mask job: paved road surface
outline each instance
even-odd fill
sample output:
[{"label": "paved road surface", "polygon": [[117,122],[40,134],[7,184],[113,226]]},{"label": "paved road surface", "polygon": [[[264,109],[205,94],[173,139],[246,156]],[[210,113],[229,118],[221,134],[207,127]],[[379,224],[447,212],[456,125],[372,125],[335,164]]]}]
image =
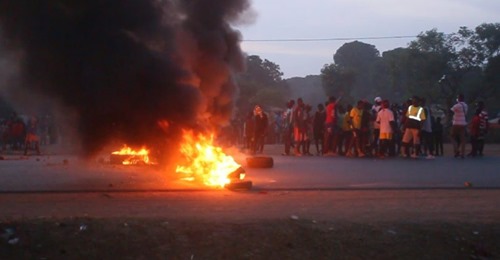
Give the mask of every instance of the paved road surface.
[{"label": "paved road surface", "polygon": [[[287,157],[279,155],[279,149],[268,149],[268,155],[274,158],[276,167],[269,169],[247,169],[248,178],[254,182],[255,188],[248,192],[232,192],[225,190],[208,190],[204,187],[181,181],[176,173],[150,167],[128,167],[82,161],[72,156],[59,155],[24,157],[16,155],[5,156],[5,160],[0,160],[0,219],[23,219],[53,217],[149,217],[171,219],[198,219],[234,221],[250,221],[266,219],[279,219],[295,217],[312,220],[339,220],[359,222],[384,221],[441,221],[496,222],[500,217],[499,202],[500,188],[499,156],[491,155],[483,158],[459,160],[447,157],[433,160],[417,160],[395,159],[381,160],[320,157]],[[244,164],[246,155],[237,155],[237,159]],[[466,181],[472,183],[472,188],[463,187]]]},{"label": "paved road surface", "polygon": [[[493,155],[477,158],[456,159],[451,157],[439,157],[433,160],[420,159],[416,160],[399,158],[383,159],[308,156],[298,157],[277,155],[276,149],[271,148],[266,155],[274,158],[274,167],[269,169],[258,169],[245,167],[245,154],[239,154],[235,156],[247,171],[247,179],[252,180],[256,190],[370,189],[394,189],[463,188],[465,182],[472,183],[474,188],[500,188],[500,156]],[[179,190],[206,189],[206,187],[179,180],[179,175],[171,169],[161,169],[153,167],[121,166],[83,161],[73,156],[58,155],[22,157],[18,155],[7,155],[0,162],[0,192],[31,191],[140,190]]]}]

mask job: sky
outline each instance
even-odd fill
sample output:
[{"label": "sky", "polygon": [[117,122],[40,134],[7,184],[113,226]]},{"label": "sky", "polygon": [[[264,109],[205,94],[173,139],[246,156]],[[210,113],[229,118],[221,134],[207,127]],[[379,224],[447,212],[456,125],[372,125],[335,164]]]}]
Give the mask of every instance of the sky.
[{"label": "sky", "polygon": [[[500,0],[339,0],[252,0],[252,8],[247,13],[243,22],[234,26],[242,33],[243,40],[241,46],[244,52],[249,55],[258,55],[263,59],[267,59],[279,65],[284,74],[284,78],[299,77],[304,77],[308,75],[319,75],[322,67],[326,64],[333,63],[333,55],[343,44],[357,40],[366,43],[374,45],[381,53],[400,47],[407,47],[408,43],[416,39],[414,36],[433,29],[447,34],[456,32],[463,26],[473,29],[483,23],[500,23]],[[259,40],[290,39],[325,39],[350,38],[346,40],[322,41],[284,41],[276,42]],[[358,39],[374,37],[391,37],[394,36],[413,36],[408,38],[384,39]]]}]

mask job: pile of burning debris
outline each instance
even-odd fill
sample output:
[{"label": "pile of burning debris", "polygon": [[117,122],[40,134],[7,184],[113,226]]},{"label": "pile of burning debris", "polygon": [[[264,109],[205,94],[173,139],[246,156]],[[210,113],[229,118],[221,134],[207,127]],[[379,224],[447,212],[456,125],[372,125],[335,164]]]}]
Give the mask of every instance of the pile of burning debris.
[{"label": "pile of burning debris", "polygon": [[[181,144],[180,151],[183,157],[183,161],[178,163],[176,170],[180,178],[185,181],[201,183],[206,186],[218,188],[226,188],[232,190],[248,190],[252,188],[252,181],[244,180],[245,176],[245,170],[235,161],[233,157],[224,153],[223,149],[213,144],[214,140],[214,135],[207,136],[202,134],[195,135],[190,131],[185,131],[183,137],[183,141]],[[135,150],[125,145],[121,150],[110,153],[110,164],[145,166],[157,164],[150,157],[149,149],[143,147],[139,150]]]},{"label": "pile of burning debris", "polygon": [[110,156],[110,164],[133,165],[139,165],[156,164],[150,160],[149,156],[149,152],[146,148],[142,148],[137,151],[125,145],[121,150],[112,152]]}]

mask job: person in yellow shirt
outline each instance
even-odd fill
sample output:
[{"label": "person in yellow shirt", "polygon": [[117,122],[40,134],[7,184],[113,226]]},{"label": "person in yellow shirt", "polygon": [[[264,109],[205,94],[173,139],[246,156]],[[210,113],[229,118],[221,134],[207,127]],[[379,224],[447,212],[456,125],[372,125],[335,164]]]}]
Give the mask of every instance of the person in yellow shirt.
[{"label": "person in yellow shirt", "polygon": [[420,155],[420,133],[422,126],[422,124],[426,117],[424,109],[420,105],[420,99],[415,96],[412,99],[412,103],[407,109],[405,117],[404,125],[405,131],[402,140],[402,144],[404,148],[404,154],[407,158],[410,156],[409,152],[409,148],[413,140],[414,150],[411,155],[412,158],[417,158],[418,155]]},{"label": "person in yellow shirt", "polygon": [[357,102],[357,106],[352,108],[349,114],[349,121],[352,132],[352,138],[348,148],[346,152],[346,156],[353,157],[352,150],[353,147],[356,150],[358,157],[364,157],[365,155],[361,148],[361,124],[363,113],[363,109],[365,105],[364,101],[360,100]]}]

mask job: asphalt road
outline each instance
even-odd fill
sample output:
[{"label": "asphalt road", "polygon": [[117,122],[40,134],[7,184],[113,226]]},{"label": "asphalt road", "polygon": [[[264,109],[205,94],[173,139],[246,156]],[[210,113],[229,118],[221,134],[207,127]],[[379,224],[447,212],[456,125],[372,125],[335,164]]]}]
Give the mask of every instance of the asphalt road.
[{"label": "asphalt road", "polygon": [[[50,155],[23,157],[16,155],[7,155],[0,162],[0,218],[15,219],[55,217],[150,217],[170,219],[197,219],[235,221],[248,221],[270,219],[296,218],[314,220],[339,220],[360,222],[381,221],[443,221],[496,222],[500,217],[498,197],[500,192],[500,174],[497,170],[500,157],[494,154],[481,158],[459,160],[449,157],[438,158],[434,160],[414,160],[397,158],[385,160],[332,157],[292,157],[279,155],[280,147],[268,150],[266,155],[274,157],[274,168],[258,169],[245,167],[245,154],[235,154],[236,159],[246,168],[248,179],[253,181],[254,187],[251,191],[239,192],[211,188],[180,180],[179,175],[167,169],[136,166],[119,166],[93,161],[85,161],[69,155]],[[465,181],[473,186],[464,186]]]},{"label": "asphalt road", "polygon": [[[235,158],[245,168],[247,175],[246,179],[252,181],[255,190],[324,190],[347,189],[446,189],[465,188],[468,183],[474,188],[500,188],[500,156],[492,155],[476,158],[457,159],[449,156],[441,157],[432,160],[418,159],[388,158],[384,159],[305,156],[300,157],[278,155],[279,146],[268,148],[266,156],[273,157],[275,167],[266,169],[250,168],[246,166],[246,154],[234,154]],[[24,157],[15,155],[4,155],[0,163],[0,192],[66,191],[121,191],[154,190],[160,191],[171,190],[200,190],[213,189],[205,186],[180,180],[180,176],[173,169],[144,166],[130,166],[112,165],[95,161],[85,161],[70,155],[48,155]]]}]

